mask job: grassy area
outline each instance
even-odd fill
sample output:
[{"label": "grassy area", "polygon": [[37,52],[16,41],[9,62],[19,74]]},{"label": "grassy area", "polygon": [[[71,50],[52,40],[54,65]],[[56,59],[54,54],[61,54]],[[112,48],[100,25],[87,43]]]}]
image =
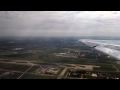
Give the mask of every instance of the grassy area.
[{"label": "grassy area", "polygon": [[0,60],[1,61],[7,62],[11,62],[13,60]]},{"label": "grassy area", "polygon": [[31,66],[22,65],[18,65],[5,63],[0,63],[0,69],[12,70],[25,71]]},{"label": "grassy area", "polygon": [[93,70],[98,71],[116,71],[115,67],[114,69],[112,65],[107,65],[105,66],[100,66],[100,68],[94,67],[93,66]]},{"label": "grassy area", "polygon": [[30,74],[26,74],[20,79],[56,79],[57,77],[58,76],[54,76],[44,75],[38,75]]},{"label": "grassy area", "polygon": [[13,73],[15,74],[11,74],[0,79],[16,79],[23,73]]},{"label": "grassy area", "polygon": [[116,77],[120,78],[120,73],[118,72],[110,72],[105,74],[108,76]]},{"label": "grassy area", "polygon": [[[55,53],[66,53],[70,50],[68,49],[73,49],[78,50],[81,48],[77,49],[79,48],[76,49],[75,47],[73,48],[65,48],[58,47],[54,48],[48,48],[44,49],[32,50],[28,51],[30,50],[26,50],[16,51],[17,54],[11,53],[9,53],[14,51],[12,50],[8,50],[10,51],[4,52],[7,54],[1,55],[1,58],[9,59],[12,60],[10,59],[23,60],[35,61],[40,62],[50,62],[54,63],[52,62],[61,63],[79,63],[79,64],[83,62],[83,63],[86,62],[96,62],[96,60],[87,58],[83,58],[77,59],[71,58],[59,57],[54,54]],[[87,48],[87,52],[89,51]],[[83,52],[83,49],[82,50]]]},{"label": "grassy area", "polygon": [[77,50],[81,52],[91,52],[91,48],[86,46],[80,46],[78,47],[80,48],[76,47],[72,46],[74,47],[68,48],[57,47],[51,48],[46,48],[42,49],[44,48],[39,49],[27,50],[23,49],[25,50],[16,51],[17,54],[15,54],[14,55],[13,50],[7,50],[9,51],[2,53],[5,54],[0,56],[2,58],[13,60],[11,59],[19,60],[23,60],[34,61],[39,62],[58,63],[68,63],[72,64],[70,63],[77,64],[92,64],[94,65],[98,63],[105,63],[107,64],[116,60],[112,59],[109,60],[104,54],[102,55],[100,56],[102,57],[98,57],[99,59],[100,60],[96,60],[96,58],[88,58],[88,57],[76,59],[72,58],[59,57],[54,54],[55,53],[66,53],[70,50],[72,49],[74,50],[72,51]]},{"label": "grassy area", "polygon": [[5,71],[4,71],[0,70],[0,74],[7,72]]},{"label": "grassy area", "polygon": [[31,73],[38,69],[40,67],[38,66],[33,66],[32,68],[27,71],[30,72],[31,72]]},{"label": "grassy area", "polygon": [[117,69],[119,69],[120,72],[120,64],[113,64]]}]

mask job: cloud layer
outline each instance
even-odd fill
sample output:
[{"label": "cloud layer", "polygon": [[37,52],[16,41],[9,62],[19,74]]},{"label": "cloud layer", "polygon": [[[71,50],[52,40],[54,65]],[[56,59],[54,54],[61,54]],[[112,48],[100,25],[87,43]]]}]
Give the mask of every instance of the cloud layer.
[{"label": "cloud layer", "polygon": [[120,12],[118,11],[0,11],[0,36],[120,36]]}]

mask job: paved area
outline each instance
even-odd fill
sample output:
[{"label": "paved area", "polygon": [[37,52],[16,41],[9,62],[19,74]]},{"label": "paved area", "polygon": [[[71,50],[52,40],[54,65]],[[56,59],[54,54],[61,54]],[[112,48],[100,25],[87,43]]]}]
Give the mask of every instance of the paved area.
[{"label": "paved area", "polygon": [[58,77],[57,79],[61,79],[65,76],[64,75],[68,68],[64,68],[64,69]]}]

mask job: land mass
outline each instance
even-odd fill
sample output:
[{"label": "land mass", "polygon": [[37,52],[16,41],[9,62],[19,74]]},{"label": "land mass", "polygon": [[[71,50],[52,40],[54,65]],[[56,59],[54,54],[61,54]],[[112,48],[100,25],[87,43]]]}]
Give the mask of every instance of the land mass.
[{"label": "land mass", "polygon": [[119,61],[100,52],[94,50],[90,47],[79,41],[78,42],[78,38],[3,38],[5,39],[0,39],[0,79],[119,79],[120,77],[120,66]]}]

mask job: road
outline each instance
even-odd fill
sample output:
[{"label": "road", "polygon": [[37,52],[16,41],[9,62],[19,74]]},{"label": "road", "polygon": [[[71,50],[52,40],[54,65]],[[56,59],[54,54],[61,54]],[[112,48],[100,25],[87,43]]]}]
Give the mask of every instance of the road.
[{"label": "road", "polygon": [[64,69],[58,77],[57,79],[62,79],[64,75],[68,68],[67,67],[65,68]]},{"label": "road", "polygon": [[83,73],[81,76],[81,79],[83,79]]},{"label": "road", "polygon": [[17,78],[18,79],[20,79],[27,71],[31,69],[34,65],[33,65],[25,71],[22,75]]},{"label": "road", "polygon": [[68,71],[64,78],[65,80],[67,76],[68,76],[69,72]]},{"label": "road", "polygon": [[119,69],[117,69],[114,65],[112,65],[114,69],[115,67],[117,73],[118,71],[119,73]]}]

